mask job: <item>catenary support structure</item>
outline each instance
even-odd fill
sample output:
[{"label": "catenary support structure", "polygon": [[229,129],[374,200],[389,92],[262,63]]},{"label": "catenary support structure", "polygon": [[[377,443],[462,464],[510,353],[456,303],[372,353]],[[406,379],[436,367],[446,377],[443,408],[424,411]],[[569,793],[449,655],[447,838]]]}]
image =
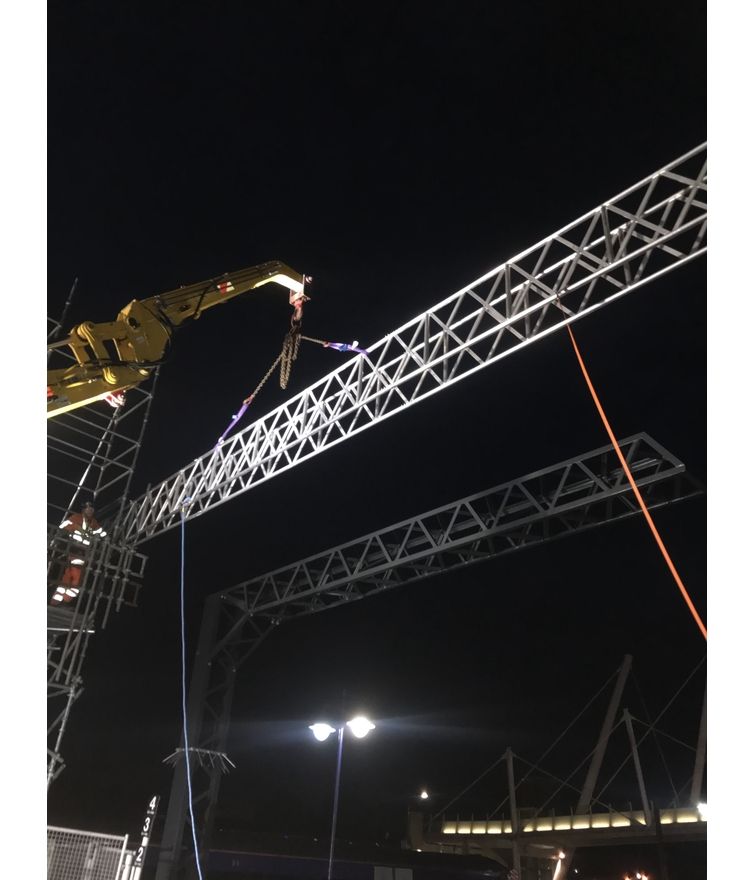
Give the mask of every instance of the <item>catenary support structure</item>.
[{"label": "catenary support structure", "polygon": [[[225,752],[235,677],[240,666],[271,632],[283,622],[365,598],[410,583],[638,514],[641,510],[624,473],[609,445],[433,510],[251,579],[207,598],[188,700],[188,734],[191,747],[221,753]],[[646,434],[639,434],[621,441],[621,448],[649,508],[656,508],[690,498],[702,491],[681,462]],[[182,860],[187,828],[188,789],[184,762],[176,764],[161,848],[157,880],[168,880]],[[209,846],[221,777],[221,769],[204,770],[195,763],[192,770],[194,815],[201,818],[204,847]]]}]

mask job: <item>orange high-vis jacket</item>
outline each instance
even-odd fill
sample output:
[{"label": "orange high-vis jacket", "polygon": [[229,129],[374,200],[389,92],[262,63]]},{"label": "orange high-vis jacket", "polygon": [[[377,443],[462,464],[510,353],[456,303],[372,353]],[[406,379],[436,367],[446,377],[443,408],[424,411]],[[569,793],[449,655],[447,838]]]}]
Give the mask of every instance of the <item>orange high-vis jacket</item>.
[{"label": "orange high-vis jacket", "polygon": [[103,536],[106,534],[98,522],[95,517],[85,518],[83,513],[78,512],[67,514],[60,527],[75,535],[79,535],[83,537],[89,534]]}]

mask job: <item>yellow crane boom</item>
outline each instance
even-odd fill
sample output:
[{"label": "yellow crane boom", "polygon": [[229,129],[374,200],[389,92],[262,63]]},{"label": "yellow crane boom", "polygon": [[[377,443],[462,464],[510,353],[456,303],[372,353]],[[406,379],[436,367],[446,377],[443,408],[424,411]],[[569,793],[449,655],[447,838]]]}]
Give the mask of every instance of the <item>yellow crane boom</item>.
[{"label": "yellow crane boom", "polygon": [[289,301],[298,310],[307,298],[304,292],[305,277],[279,261],[272,261],[144,299],[132,301],[120,311],[115,321],[103,323],[85,322],[73,327],[68,337],[49,346],[54,349],[68,348],[77,362],[68,368],[48,370],[47,413],[49,418],[132,388],[146,380],[161,362],[174,330],[187,320],[197,318],[206,310],[268,283],[276,283],[290,290]]}]

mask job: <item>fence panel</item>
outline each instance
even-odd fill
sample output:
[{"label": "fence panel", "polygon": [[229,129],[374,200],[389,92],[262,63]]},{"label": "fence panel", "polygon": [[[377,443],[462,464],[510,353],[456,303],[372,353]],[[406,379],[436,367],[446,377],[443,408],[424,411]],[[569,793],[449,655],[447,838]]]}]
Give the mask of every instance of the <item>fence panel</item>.
[{"label": "fence panel", "polygon": [[124,865],[128,835],[110,835],[64,828],[47,826],[47,880],[122,880],[122,869]]}]

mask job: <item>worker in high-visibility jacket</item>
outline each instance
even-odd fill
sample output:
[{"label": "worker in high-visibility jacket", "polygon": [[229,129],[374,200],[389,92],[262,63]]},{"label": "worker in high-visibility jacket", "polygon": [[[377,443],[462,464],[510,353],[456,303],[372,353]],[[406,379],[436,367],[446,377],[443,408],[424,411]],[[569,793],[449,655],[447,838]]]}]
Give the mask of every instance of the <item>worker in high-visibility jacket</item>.
[{"label": "worker in high-visibility jacket", "polygon": [[93,537],[103,537],[107,534],[95,518],[93,504],[89,501],[85,501],[80,513],[75,512],[67,514],[60,527],[70,533],[73,539],[81,545],[81,551],[75,549],[70,552],[68,558],[68,564],[62,576],[61,581],[51,599],[52,604],[73,602],[79,595],[81,578],[84,564],[85,549],[91,545]]}]

